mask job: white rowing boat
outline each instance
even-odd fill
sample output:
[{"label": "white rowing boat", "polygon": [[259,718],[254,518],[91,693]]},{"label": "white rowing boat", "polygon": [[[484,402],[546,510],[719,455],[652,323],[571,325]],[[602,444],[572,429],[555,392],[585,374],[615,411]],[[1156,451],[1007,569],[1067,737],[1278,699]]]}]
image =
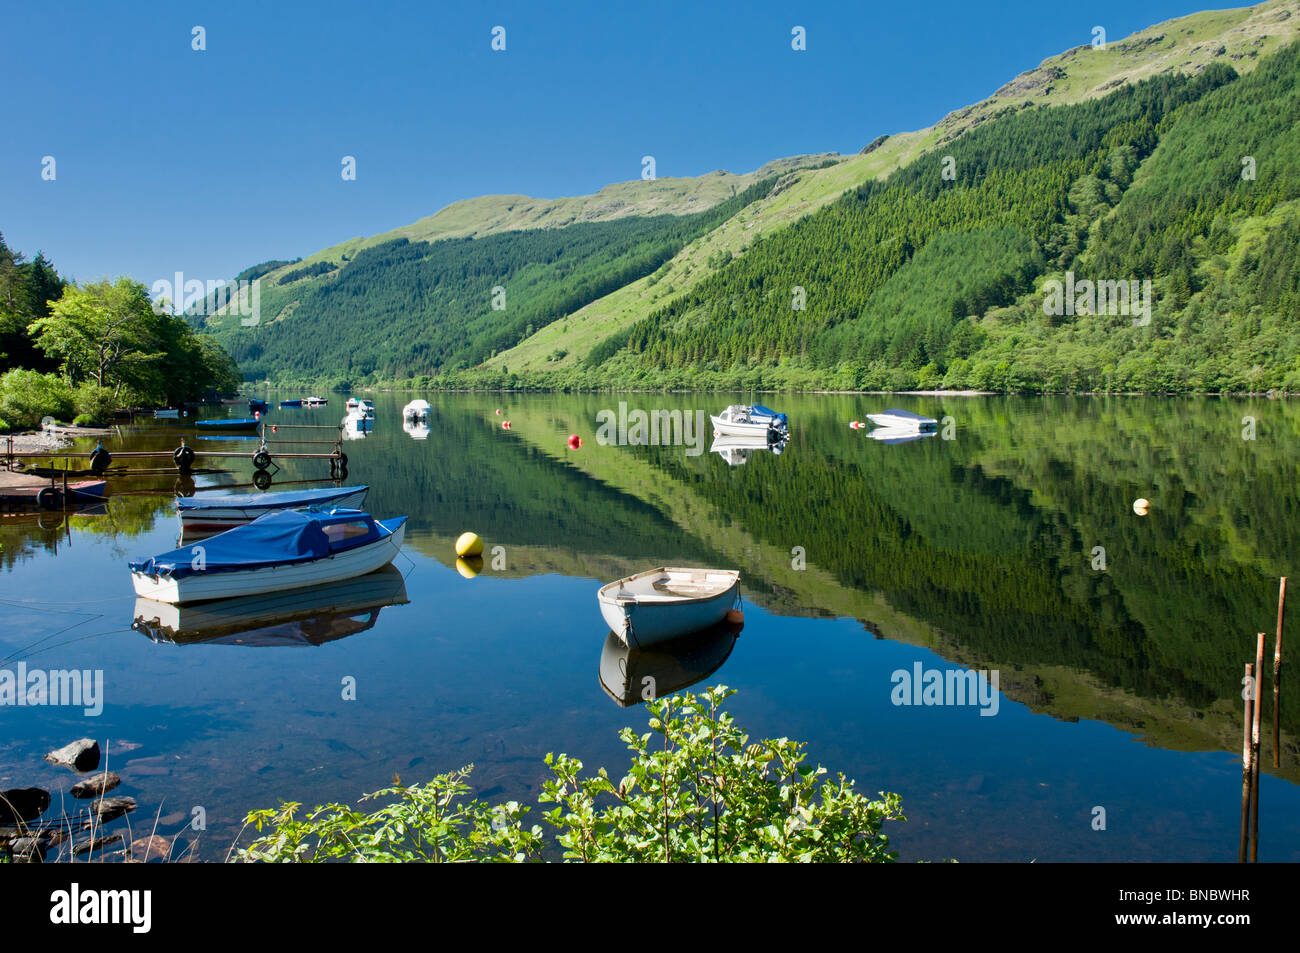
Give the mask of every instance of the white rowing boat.
[{"label": "white rowing boat", "polygon": [[370,514],[356,510],[332,510],[328,512],[279,511],[215,536],[147,559],[129,562],[136,595],[172,604],[259,594],[329,583],[364,575],[390,563],[400,550],[407,517],[377,522]]},{"label": "white rowing boat", "polygon": [[737,599],[739,588],[739,572],[735,570],[672,568],[660,567],[603,585],[596,594],[602,615],[612,631],[631,647],[642,648],[708,627],[722,621]]}]

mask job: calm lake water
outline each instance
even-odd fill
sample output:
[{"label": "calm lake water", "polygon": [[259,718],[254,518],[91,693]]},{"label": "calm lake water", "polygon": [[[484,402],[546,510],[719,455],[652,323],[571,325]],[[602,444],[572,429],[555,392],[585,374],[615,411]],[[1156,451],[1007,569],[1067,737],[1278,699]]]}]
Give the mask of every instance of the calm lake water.
[{"label": "calm lake water", "polygon": [[[908,820],[888,830],[904,861],[1236,860],[1240,797],[1241,679],[1258,631],[1274,632],[1278,575],[1293,574],[1300,541],[1300,404],[1260,400],[925,398],[834,396],[770,397],[792,420],[785,452],[752,451],[742,463],[711,451],[711,424],[694,446],[602,445],[596,435],[601,410],[720,411],[726,395],[436,395],[428,434],[404,431],[399,409],[411,396],[377,395],[374,432],[347,444],[351,483],[369,483],[372,514],[411,517],[400,571],[319,599],[305,623],[256,620],[166,643],[132,627],[136,606],[126,561],[177,546],[173,476],[111,480],[109,505],[45,529],[33,519],[0,519],[0,668],[103,669],[107,702],[98,718],[70,708],[0,708],[0,787],[38,785],[65,792],[76,777],[41,761],[47,750],[94,735],[139,806],[133,826],[183,833],[196,805],[208,816],[198,855],[221,859],[251,808],[354,799],[400,776],[411,783],[471,762],[480,795],[535,804],[549,750],[615,770],[627,762],[617,729],[645,724],[640,678],[652,673],[661,693],[689,679],[739,688],[729,707],[750,734],[806,740],[812,760],[856,779],[861,790],[900,792]],[[747,622],[739,638],[700,638],[672,653],[621,659],[594,602],[598,583],[665,563],[739,568]],[[1260,859],[1300,861],[1300,698],[1283,705],[1281,769],[1264,743]],[[969,668],[998,672],[997,706],[897,704],[896,679],[920,671]],[[893,406],[952,419],[948,434],[893,445],[871,439],[848,422]],[[475,579],[458,573],[452,541],[467,529],[484,537],[488,561]],[[176,446],[179,429],[158,424],[104,441],[111,450]],[[337,424],[344,397],[319,410],[272,410],[269,422]],[[329,481],[324,461],[293,461],[275,479]],[[198,476],[199,488],[247,483],[253,469],[243,461],[228,474]],[[248,442],[200,441],[202,448],[252,449]],[[1300,629],[1289,621],[1284,646],[1300,649]],[[1265,682],[1264,725],[1272,727],[1271,683]],[[1145,518],[1131,509],[1137,497],[1152,501]],[[347,678],[355,679],[356,700],[342,698]]]}]

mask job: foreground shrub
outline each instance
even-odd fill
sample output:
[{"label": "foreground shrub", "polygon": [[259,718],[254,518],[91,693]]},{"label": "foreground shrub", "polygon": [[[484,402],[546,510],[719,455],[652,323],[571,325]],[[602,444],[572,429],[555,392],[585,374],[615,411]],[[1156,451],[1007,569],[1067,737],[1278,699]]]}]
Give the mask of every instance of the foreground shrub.
[{"label": "foreground shrub", "polygon": [[[843,774],[828,779],[825,768],[805,765],[804,744],[781,738],[752,743],[719,704],[735,692],[720,685],[698,697],[688,693],[648,703],[650,732],[638,736],[628,727],[619,732],[633,756],[627,774],[615,785],[604,768],[584,777],[582,762],[564,754],[544,759],[554,777],[545,781],[538,801],[556,805],[541,816],[557,832],[554,839],[565,861],[592,862],[864,861],[887,862],[896,859],[881,828],[886,820],[903,820],[899,795],[882,793],[877,801],[861,795]],[[471,765],[413,787],[396,784],[361,799],[397,798],[370,815],[341,804],[321,805],[299,820],[299,803],[249,813],[247,823],[266,833],[233,855],[241,862],[541,861],[549,846],[540,826],[524,827],[529,809],[514,801],[492,807],[466,796]]]},{"label": "foreground shrub", "polygon": [[43,417],[48,415],[63,420],[68,419],[74,411],[73,391],[64,380],[55,374],[46,374],[24,369],[12,369],[0,377],[0,416],[9,421],[14,427],[23,428],[37,427]]}]

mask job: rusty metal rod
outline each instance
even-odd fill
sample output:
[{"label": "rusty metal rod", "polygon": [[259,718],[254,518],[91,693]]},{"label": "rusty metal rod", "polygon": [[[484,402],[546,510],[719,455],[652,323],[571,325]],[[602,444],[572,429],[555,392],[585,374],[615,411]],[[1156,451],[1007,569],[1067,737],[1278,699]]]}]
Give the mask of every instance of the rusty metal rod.
[{"label": "rusty metal rod", "polygon": [[1282,643],[1287,577],[1281,577],[1279,596],[1277,626],[1273,664],[1273,764],[1275,768],[1280,768],[1280,690],[1282,659]]},{"label": "rusty metal rod", "polygon": [[1244,692],[1243,753],[1243,771],[1240,832],[1239,839],[1239,863],[1247,862],[1251,793],[1251,725],[1253,713],[1254,696],[1256,691],[1252,664],[1245,664]]}]

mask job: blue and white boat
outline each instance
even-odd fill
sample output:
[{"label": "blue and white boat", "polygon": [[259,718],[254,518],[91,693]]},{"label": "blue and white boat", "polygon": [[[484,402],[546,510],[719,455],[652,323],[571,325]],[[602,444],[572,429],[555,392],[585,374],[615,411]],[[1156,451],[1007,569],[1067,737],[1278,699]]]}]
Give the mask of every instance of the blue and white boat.
[{"label": "blue and white boat", "polygon": [[785,413],[778,413],[762,405],[729,405],[720,415],[711,415],[715,436],[758,437],[767,437],[775,439],[788,432],[788,421]]},{"label": "blue and white boat", "polygon": [[639,649],[708,627],[723,621],[736,600],[739,588],[739,572],[735,570],[672,568],[661,567],[618,580],[601,587],[597,594],[600,611],[611,630],[628,646]]},{"label": "blue and white boat", "polygon": [[252,418],[216,418],[212,419],[196,421],[194,426],[201,430],[256,430],[259,424],[259,420]]},{"label": "blue and white boat", "polygon": [[129,564],[137,596],[171,604],[179,604],[281,591],[325,584],[365,575],[389,564],[401,549],[407,516],[379,521],[361,510],[337,509],[328,511],[283,511],[264,515],[253,522],[199,542]]},{"label": "blue and white boat", "polygon": [[358,509],[363,506],[368,490],[368,485],[353,486],[294,490],[252,494],[205,494],[176,500],[177,513],[185,530],[210,529],[224,529],[250,522],[272,511],[342,508]]}]

